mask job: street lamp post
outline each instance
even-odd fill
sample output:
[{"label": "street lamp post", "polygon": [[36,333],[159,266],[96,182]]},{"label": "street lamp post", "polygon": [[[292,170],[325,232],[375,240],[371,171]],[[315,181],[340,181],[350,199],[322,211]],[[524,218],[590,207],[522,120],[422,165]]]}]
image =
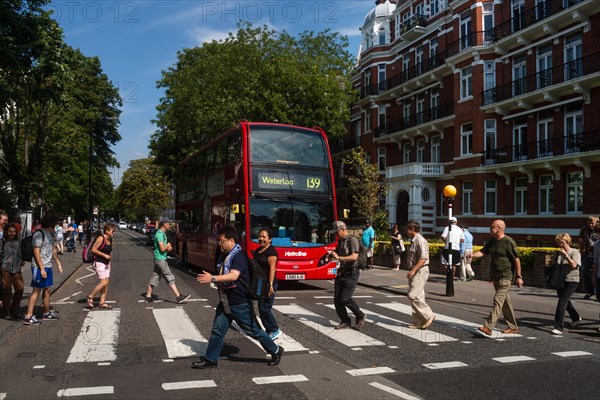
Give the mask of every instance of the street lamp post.
[{"label": "street lamp post", "polygon": [[92,148],[93,144],[93,140],[92,129],[89,132],[89,142],[88,165],[88,222],[86,234],[86,245],[91,240],[92,230],[92,198],[91,194],[92,190],[92,164],[93,152]]},{"label": "street lamp post", "polygon": [[[454,197],[456,196],[457,190],[453,185],[446,185],[443,190],[444,197],[445,197],[448,204],[448,240],[450,237],[450,232],[452,228],[452,209]],[[451,297],[455,296],[454,292],[453,275],[454,277],[453,269],[454,267],[452,257],[452,248],[447,252],[447,256],[448,266],[446,276],[446,296]]]}]

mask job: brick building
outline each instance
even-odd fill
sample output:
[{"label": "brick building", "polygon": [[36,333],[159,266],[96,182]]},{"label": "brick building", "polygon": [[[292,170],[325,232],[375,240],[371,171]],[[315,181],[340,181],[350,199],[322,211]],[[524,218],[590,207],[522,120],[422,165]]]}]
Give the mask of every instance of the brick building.
[{"label": "brick building", "polygon": [[337,162],[339,210],[353,209],[351,197],[343,183],[342,156],[359,144],[365,149],[370,161],[379,165],[382,179],[392,187],[383,203],[389,214],[389,222],[403,224],[412,219],[420,221],[426,235],[439,235],[447,220],[442,189],[452,183],[458,190],[453,209],[460,223],[468,224],[479,243],[486,236],[491,219],[506,219],[509,234],[522,243],[553,242],[554,234],[564,231],[577,235],[588,214],[600,214],[600,0],[499,0],[491,1],[459,0],[378,0],[360,28],[362,39],[357,66],[352,81],[360,96],[352,107],[347,136],[332,143],[332,151]]}]

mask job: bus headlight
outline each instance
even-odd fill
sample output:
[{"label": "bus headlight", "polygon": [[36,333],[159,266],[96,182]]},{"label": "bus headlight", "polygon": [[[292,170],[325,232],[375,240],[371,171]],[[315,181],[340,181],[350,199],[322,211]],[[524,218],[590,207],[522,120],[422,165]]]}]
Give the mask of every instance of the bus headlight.
[{"label": "bus headlight", "polygon": [[318,263],[318,267],[321,267],[331,262],[331,257],[329,253],[327,253],[321,257]]}]

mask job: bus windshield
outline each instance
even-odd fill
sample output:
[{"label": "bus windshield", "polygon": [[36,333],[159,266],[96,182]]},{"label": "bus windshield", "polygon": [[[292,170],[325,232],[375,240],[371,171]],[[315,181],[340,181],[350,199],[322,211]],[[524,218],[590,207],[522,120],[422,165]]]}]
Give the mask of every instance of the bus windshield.
[{"label": "bus windshield", "polygon": [[251,126],[250,131],[250,145],[251,159],[253,163],[270,163],[292,165],[301,165],[317,167],[328,167],[327,156],[327,151],[324,139],[319,133],[306,129],[282,126]]},{"label": "bus windshield", "polygon": [[276,247],[313,247],[322,246],[331,242],[327,235],[327,231],[333,220],[333,207],[331,203],[313,203],[292,199],[273,199],[255,198],[250,200],[250,208],[251,240],[256,242],[261,228],[269,228],[274,236],[272,244]]}]

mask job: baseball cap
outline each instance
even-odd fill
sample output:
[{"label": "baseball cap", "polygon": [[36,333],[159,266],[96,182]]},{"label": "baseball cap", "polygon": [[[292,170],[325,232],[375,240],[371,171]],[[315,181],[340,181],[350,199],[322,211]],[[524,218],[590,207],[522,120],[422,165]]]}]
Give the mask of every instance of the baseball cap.
[{"label": "baseball cap", "polygon": [[334,221],[332,225],[332,229],[331,232],[334,233],[338,232],[340,230],[345,229],[343,230],[347,229],[346,225],[344,222],[340,221]]},{"label": "baseball cap", "polygon": [[457,221],[458,220],[454,217],[453,216],[450,220],[451,222],[456,223]]},{"label": "baseball cap", "polygon": [[167,223],[172,223],[173,221],[171,219],[167,218],[163,218],[160,220],[160,224],[163,225]]}]

